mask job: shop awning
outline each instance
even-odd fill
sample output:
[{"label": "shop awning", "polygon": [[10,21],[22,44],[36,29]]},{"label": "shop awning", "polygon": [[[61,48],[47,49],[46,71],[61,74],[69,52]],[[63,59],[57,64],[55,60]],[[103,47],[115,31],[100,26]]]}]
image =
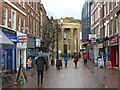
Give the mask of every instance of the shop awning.
[{"label": "shop awning", "polygon": [[0,44],[2,44],[2,48],[4,49],[5,48],[14,48],[15,46],[13,42],[1,31],[3,30],[0,30]]}]

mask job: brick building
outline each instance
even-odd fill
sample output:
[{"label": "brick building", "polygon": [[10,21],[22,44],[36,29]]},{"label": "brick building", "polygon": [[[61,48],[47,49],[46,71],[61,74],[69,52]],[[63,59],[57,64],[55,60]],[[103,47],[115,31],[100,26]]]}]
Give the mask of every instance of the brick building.
[{"label": "brick building", "polygon": [[[3,42],[2,45],[2,49],[1,51],[3,56],[2,61],[2,65],[4,70],[16,71],[19,67],[20,63],[23,63],[23,65],[26,69],[27,67],[27,58],[30,56],[35,56],[35,54],[36,48],[41,49],[40,40],[42,40],[42,34],[43,30],[41,24],[43,21],[48,22],[49,22],[49,18],[48,18],[46,13],[45,10],[42,11],[42,13],[45,13],[42,17],[41,14],[41,6],[43,7],[45,6],[41,5],[41,1],[39,0],[34,1],[36,2],[20,2],[20,0],[17,2],[11,2],[8,0],[4,0],[4,2],[1,2],[0,9],[1,7],[2,13],[0,16],[1,20],[0,24],[0,28],[2,32],[5,36],[3,39],[7,38],[11,44],[6,42],[5,45]],[[45,27],[46,27],[47,23],[42,26]],[[44,17],[46,18],[43,18]],[[33,59],[34,61],[34,58]]]},{"label": "brick building", "polygon": [[[118,19],[117,20],[117,16],[116,14],[118,10],[118,2],[117,0],[113,2],[106,1],[102,2],[92,2],[91,5],[91,9],[93,13],[94,11],[94,16],[91,12],[91,19],[92,20],[91,22],[95,24],[92,24],[91,28],[91,32],[95,34],[96,34],[97,38],[96,39],[96,44],[94,46],[95,48],[99,48],[97,52],[97,54],[101,54],[102,55],[105,62],[105,64],[109,61],[111,61],[112,67],[118,67],[119,56],[118,39],[118,23],[116,23]],[[92,9],[93,6],[95,9]],[[93,27],[97,27],[96,29]],[[97,12],[95,11],[96,8]]]}]

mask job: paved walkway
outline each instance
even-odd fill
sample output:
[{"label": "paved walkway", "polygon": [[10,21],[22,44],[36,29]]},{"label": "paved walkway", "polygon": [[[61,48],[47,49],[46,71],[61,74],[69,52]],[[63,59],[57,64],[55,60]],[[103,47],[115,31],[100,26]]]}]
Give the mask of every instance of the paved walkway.
[{"label": "paved walkway", "polygon": [[[14,85],[8,88],[104,88],[102,87],[109,88],[118,88],[118,71],[116,70],[106,69],[108,70],[104,69],[100,69],[92,67],[93,66],[91,62],[89,60],[88,65],[87,67],[83,65],[83,60],[80,60],[78,64],[78,68],[75,68],[74,65],[73,61],[71,59],[68,64],[68,67],[66,68],[64,68],[64,61],[63,64],[63,68],[59,70],[57,70],[55,66],[51,66],[51,64],[48,70],[44,72],[44,81],[42,87],[40,84],[38,87],[37,82],[37,75],[36,70],[30,71],[32,72],[27,73],[28,77],[28,83],[22,86]],[[30,75],[32,74],[33,76]]]}]

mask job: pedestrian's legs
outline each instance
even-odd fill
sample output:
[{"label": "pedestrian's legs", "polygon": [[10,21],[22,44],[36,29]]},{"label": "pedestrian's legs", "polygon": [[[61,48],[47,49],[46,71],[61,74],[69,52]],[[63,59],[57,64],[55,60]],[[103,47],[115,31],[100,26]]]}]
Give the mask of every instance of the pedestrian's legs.
[{"label": "pedestrian's legs", "polygon": [[38,83],[39,85],[40,75],[40,70],[36,71],[38,72]]},{"label": "pedestrian's legs", "polygon": [[41,70],[41,85],[43,82],[43,70]]},{"label": "pedestrian's legs", "polygon": [[85,60],[85,64],[87,65],[87,60]]},{"label": "pedestrian's legs", "polygon": [[84,66],[85,64],[85,59],[84,61]]},{"label": "pedestrian's legs", "polygon": [[77,68],[77,62],[75,62],[75,68]]},{"label": "pedestrian's legs", "polygon": [[65,60],[65,69],[67,66],[67,62]]}]

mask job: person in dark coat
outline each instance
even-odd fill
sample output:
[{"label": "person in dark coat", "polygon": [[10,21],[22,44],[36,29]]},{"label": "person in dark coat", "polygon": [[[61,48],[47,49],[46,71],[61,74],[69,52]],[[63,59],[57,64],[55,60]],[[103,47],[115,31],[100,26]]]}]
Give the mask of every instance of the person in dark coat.
[{"label": "person in dark coat", "polygon": [[39,85],[40,77],[41,75],[41,85],[43,82],[43,78],[44,66],[46,63],[46,62],[45,58],[41,57],[40,57],[38,58],[37,58],[35,63],[36,63],[37,70],[38,74],[38,83]]},{"label": "person in dark coat", "polygon": [[79,59],[78,55],[76,53],[74,57],[75,68],[77,68],[77,63]]}]

